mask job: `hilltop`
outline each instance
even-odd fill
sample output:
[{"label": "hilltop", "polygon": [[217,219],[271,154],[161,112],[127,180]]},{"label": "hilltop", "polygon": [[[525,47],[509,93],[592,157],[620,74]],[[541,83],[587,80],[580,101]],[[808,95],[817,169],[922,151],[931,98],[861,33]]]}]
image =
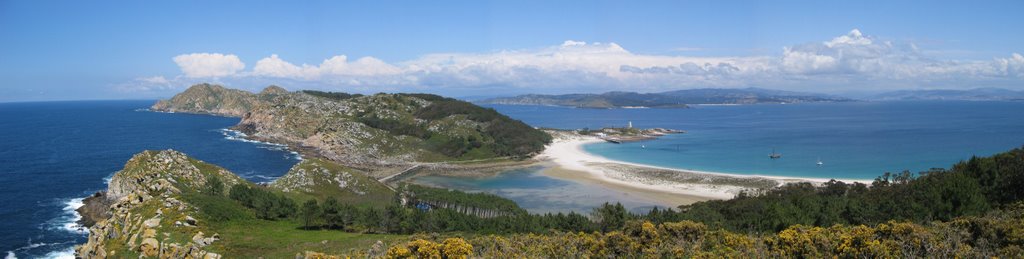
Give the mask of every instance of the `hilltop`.
[{"label": "hilltop", "polygon": [[330,92],[308,91],[289,92],[273,85],[257,94],[208,84],[198,84],[168,100],[161,100],[150,108],[157,111],[196,113],[238,117],[243,119],[234,128],[257,140],[286,144],[294,148],[350,166],[364,169],[399,168],[422,162],[434,162],[487,159],[527,158],[541,151],[551,138],[545,133],[490,109],[453,99],[429,94],[386,94],[362,95]]},{"label": "hilltop", "polygon": [[567,106],[585,108],[623,108],[638,107],[661,108],[686,108],[690,105],[701,104],[743,104],[776,103],[825,102],[838,102],[853,101],[850,99],[812,93],[794,92],[755,88],[733,89],[703,88],[705,89],[691,89],[654,93],[647,93],[625,92],[618,91],[599,94],[581,94],[547,95],[532,94],[508,97],[486,99],[477,102],[483,104],[539,105]]},{"label": "hilltop", "polygon": [[[382,208],[396,193],[357,170],[326,161],[310,160],[298,164],[269,187],[262,187],[241,178],[226,169],[192,158],[175,150],[143,151],[135,155],[112,177],[108,189],[86,203],[106,204],[100,211],[82,215],[95,223],[89,229],[90,236],[86,243],[75,248],[79,258],[132,257],[189,258],[219,258],[225,254],[236,254],[251,248],[252,243],[271,237],[256,234],[259,229],[250,227],[261,224],[271,227],[265,220],[280,221],[295,217],[301,201],[316,200],[322,201],[330,197],[351,205]],[[368,246],[378,239],[388,240],[389,236],[367,235],[339,232],[335,236],[363,240],[347,244]],[[312,245],[291,239],[292,244],[277,244],[281,250],[295,248],[295,252],[300,252]],[[241,235],[239,227],[245,228],[245,235]]]}]

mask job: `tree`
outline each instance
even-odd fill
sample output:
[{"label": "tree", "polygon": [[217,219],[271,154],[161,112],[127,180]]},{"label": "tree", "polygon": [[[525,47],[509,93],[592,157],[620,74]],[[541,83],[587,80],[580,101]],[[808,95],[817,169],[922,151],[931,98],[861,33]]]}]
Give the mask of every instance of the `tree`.
[{"label": "tree", "polygon": [[342,213],[342,209],[340,203],[332,196],[327,197],[322,205],[323,213],[323,217],[325,224],[328,228],[341,228],[343,225]]},{"label": "tree", "polygon": [[603,205],[594,209],[593,215],[598,224],[601,231],[606,232],[618,229],[622,227],[627,219],[628,215],[621,203],[617,203],[613,206],[606,201]]},{"label": "tree", "polygon": [[317,203],[316,199],[310,199],[304,203],[300,212],[300,216],[303,221],[305,229],[309,229],[319,219],[321,210]]},{"label": "tree", "polygon": [[224,187],[223,183],[219,177],[215,176],[210,176],[207,180],[205,187],[203,190],[203,194],[214,195],[222,195]]}]

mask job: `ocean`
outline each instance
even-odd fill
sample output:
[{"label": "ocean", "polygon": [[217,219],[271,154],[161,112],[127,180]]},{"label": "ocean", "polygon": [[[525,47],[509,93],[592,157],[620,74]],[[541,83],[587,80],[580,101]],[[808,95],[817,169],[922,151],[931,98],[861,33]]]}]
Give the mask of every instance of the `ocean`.
[{"label": "ocean", "polygon": [[[1024,102],[946,102],[868,102],[776,105],[698,106],[692,109],[581,109],[539,106],[489,105],[499,111],[534,126],[567,129],[633,126],[641,128],[660,127],[687,130],[685,134],[672,135],[655,140],[623,144],[599,143],[585,146],[586,151],[612,159],[668,167],[730,173],[849,179],[871,179],[885,172],[919,171],[934,167],[945,167],[974,155],[985,156],[1024,145]],[[242,140],[237,133],[225,130],[240,119],[202,115],[159,113],[144,110],[154,101],[78,101],[68,102],[0,103],[0,219],[0,253],[20,258],[70,256],[73,244],[84,242],[87,233],[73,222],[78,218],[73,209],[81,203],[81,198],[106,188],[106,180],[134,154],[149,149],[176,149],[202,160],[217,164],[256,182],[267,182],[283,174],[301,158],[281,146]],[[488,179],[425,177],[416,181],[457,189],[490,192],[512,199],[531,212],[584,211],[607,200],[623,201],[632,209],[652,206],[625,194],[539,175],[541,167],[517,170]],[[767,158],[773,149],[784,157],[774,160]]]},{"label": "ocean", "polygon": [[19,103],[0,103],[0,205],[0,252],[6,258],[73,257],[72,246],[86,241],[87,231],[73,222],[79,218],[73,210],[81,205],[81,198],[106,188],[106,182],[132,155],[144,150],[175,149],[202,160],[219,165],[252,181],[265,182],[283,174],[301,158],[278,145],[242,141],[237,133],[225,129],[238,123],[239,119],[215,116],[150,112],[145,109],[155,101],[87,101]]},{"label": "ocean", "polygon": [[[685,130],[685,134],[670,135],[654,140],[621,144],[597,143],[584,146],[584,151],[610,159],[672,168],[735,174],[869,180],[888,172],[898,173],[907,170],[915,173],[933,168],[947,168],[957,162],[975,156],[988,156],[1024,145],[1024,102],[923,101],[919,102],[870,102],[702,106],[689,109],[580,109],[559,107],[494,105],[489,107],[534,126],[566,129],[624,127],[630,123],[637,128],[658,127]],[[778,159],[768,158],[773,151],[783,155]]]},{"label": "ocean", "polygon": [[[545,106],[491,105],[486,106],[536,127],[571,129],[633,126],[639,128],[661,127],[688,131],[653,140],[620,144],[598,143],[584,145],[584,151],[610,159],[673,168],[735,174],[834,179],[870,180],[887,172],[918,172],[934,168],[946,168],[973,155],[985,156],[1024,146],[1024,102],[943,102],[873,102],[698,106],[691,109],[585,109]],[[514,200],[522,207],[535,213],[576,211],[584,214],[605,201],[618,201],[632,211],[646,211],[655,204],[620,191],[548,177],[542,174],[544,167],[535,167],[484,179],[433,176],[412,178],[414,182],[467,191],[492,193]],[[778,159],[769,159],[773,149],[784,156]]]}]

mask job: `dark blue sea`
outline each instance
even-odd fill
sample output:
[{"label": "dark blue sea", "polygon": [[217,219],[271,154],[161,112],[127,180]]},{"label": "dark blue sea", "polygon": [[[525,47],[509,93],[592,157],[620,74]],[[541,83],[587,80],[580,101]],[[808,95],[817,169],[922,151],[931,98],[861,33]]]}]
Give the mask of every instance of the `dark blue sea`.
[{"label": "dark blue sea", "polygon": [[67,257],[72,255],[71,247],[86,240],[86,231],[73,222],[79,218],[72,210],[81,204],[81,198],[106,188],[106,181],[134,154],[144,150],[161,149],[175,149],[202,160],[219,165],[250,180],[258,182],[268,181],[283,174],[301,158],[280,146],[241,141],[234,133],[223,130],[237,123],[240,119],[201,115],[160,113],[145,111],[154,101],[75,101],[68,102],[0,103],[0,220],[0,253],[9,258]]}]

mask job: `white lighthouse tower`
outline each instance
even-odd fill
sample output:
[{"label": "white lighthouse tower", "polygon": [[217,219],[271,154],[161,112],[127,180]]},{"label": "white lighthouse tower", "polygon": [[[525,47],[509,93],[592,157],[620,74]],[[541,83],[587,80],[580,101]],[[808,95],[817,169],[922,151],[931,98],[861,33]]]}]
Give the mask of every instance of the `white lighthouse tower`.
[{"label": "white lighthouse tower", "polygon": [[632,123],[630,120],[628,123],[628,127],[626,128],[633,128]]}]

